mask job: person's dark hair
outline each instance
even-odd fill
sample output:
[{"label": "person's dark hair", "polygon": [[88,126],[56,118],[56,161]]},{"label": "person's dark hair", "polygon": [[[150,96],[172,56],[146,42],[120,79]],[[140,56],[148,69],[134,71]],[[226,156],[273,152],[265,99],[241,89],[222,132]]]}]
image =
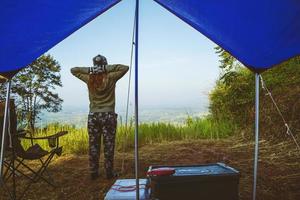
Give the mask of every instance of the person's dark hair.
[{"label": "person's dark hair", "polygon": [[107,61],[106,57],[103,56],[99,54],[100,55],[95,56],[93,59],[93,64],[96,65],[107,65]]},{"label": "person's dark hair", "polygon": [[[106,75],[105,73],[100,73],[98,74],[91,74],[89,75],[88,86],[89,91],[93,93],[95,92],[97,88],[102,88],[105,81]],[[94,66],[100,66],[107,65],[107,61],[105,57],[99,54],[93,58],[93,62]]]}]

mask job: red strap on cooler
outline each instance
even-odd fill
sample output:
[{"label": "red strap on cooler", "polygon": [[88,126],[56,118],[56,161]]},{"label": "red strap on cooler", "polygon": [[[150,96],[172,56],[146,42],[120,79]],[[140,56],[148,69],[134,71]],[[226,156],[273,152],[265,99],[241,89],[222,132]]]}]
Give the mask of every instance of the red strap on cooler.
[{"label": "red strap on cooler", "polygon": [[150,176],[169,176],[174,174],[175,173],[175,169],[173,168],[169,168],[165,167],[163,168],[159,168],[153,169],[147,172],[147,175]]},{"label": "red strap on cooler", "polygon": [[[113,190],[121,192],[131,192],[136,190],[136,185],[123,186],[121,185],[115,184],[110,188]],[[147,185],[145,184],[141,184],[139,185],[140,189],[148,188],[147,187]]]}]

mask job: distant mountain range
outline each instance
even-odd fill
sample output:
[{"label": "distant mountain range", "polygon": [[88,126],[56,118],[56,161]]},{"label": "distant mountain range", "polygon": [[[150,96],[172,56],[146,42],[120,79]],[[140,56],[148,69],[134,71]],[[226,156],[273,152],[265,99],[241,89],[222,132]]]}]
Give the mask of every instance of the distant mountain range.
[{"label": "distant mountain range", "polygon": [[[184,123],[188,116],[195,117],[200,117],[208,113],[208,107],[204,103],[204,105],[197,107],[196,106],[190,107],[163,106],[156,107],[152,106],[145,106],[139,108],[139,121],[143,123],[160,122],[165,122],[181,124]],[[50,123],[58,122],[64,124],[71,124],[80,127],[86,126],[87,121],[88,107],[70,106],[64,106],[62,111],[58,113],[44,113],[40,116],[41,120],[37,122],[37,126],[44,126]],[[125,123],[126,113],[126,109],[117,108],[116,111],[119,114],[118,119],[119,123]],[[133,107],[130,107],[128,120],[133,119]]]}]

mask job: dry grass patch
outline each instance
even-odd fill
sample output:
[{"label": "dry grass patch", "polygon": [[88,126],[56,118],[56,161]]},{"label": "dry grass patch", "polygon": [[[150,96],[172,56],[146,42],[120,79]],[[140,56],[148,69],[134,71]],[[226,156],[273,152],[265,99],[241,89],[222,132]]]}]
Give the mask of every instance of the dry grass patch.
[{"label": "dry grass patch", "polygon": [[[164,142],[159,144],[146,145],[140,148],[140,173],[143,178],[149,165],[197,164],[219,162],[223,162],[235,168],[241,172],[240,187],[240,200],[251,200],[252,188],[252,181],[254,144],[236,139],[230,140],[220,140],[216,141],[210,140],[204,140]],[[48,199],[55,200],[82,200],[103,199],[105,194],[115,180],[108,181],[103,178],[103,168],[101,172],[102,176],[96,181],[89,180],[88,163],[88,157],[85,155],[64,155],[53,162],[50,166],[49,170],[60,185],[56,190],[41,182],[33,185],[25,197],[25,199],[36,200]],[[292,143],[282,143],[272,144],[266,141],[261,141],[261,145],[259,165],[258,192],[258,199],[269,200],[293,200],[300,199],[300,154],[296,150]],[[121,162],[125,159],[124,171],[121,175],[121,178],[130,178],[134,177],[134,162],[133,151],[124,153],[116,152],[116,169],[121,172]],[[104,163],[101,159],[101,167]],[[1,198],[5,199],[2,193]]]}]

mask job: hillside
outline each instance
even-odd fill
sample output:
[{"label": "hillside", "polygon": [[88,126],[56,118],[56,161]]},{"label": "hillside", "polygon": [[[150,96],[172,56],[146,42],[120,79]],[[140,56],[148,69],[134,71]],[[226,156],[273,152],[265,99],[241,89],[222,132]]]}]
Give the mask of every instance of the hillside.
[{"label": "hillside", "polygon": [[[244,67],[236,61],[225,64],[223,62],[222,69],[223,71],[215,87],[210,94],[210,111],[215,119],[226,121],[231,121],[240,127],[241,131],[238,132],[243,134],[244,137],[252,137],[253,133],[255,111],[254,107],[255,103],[255,96],[254,73]],[[300,134],[300,57],[295,57],[267,71],[260,73],[264,81],[265,85],[271,93],[288,125],[290,126],[290,129],[296,136]],[[287,130],[283,121],[271,99],[269,94],[261,85],[260,90],[260,121],[261,135],[263,138],[281,141],[287,138],[286,134]],[[222,59],[227,62],[223,54]]]}]

